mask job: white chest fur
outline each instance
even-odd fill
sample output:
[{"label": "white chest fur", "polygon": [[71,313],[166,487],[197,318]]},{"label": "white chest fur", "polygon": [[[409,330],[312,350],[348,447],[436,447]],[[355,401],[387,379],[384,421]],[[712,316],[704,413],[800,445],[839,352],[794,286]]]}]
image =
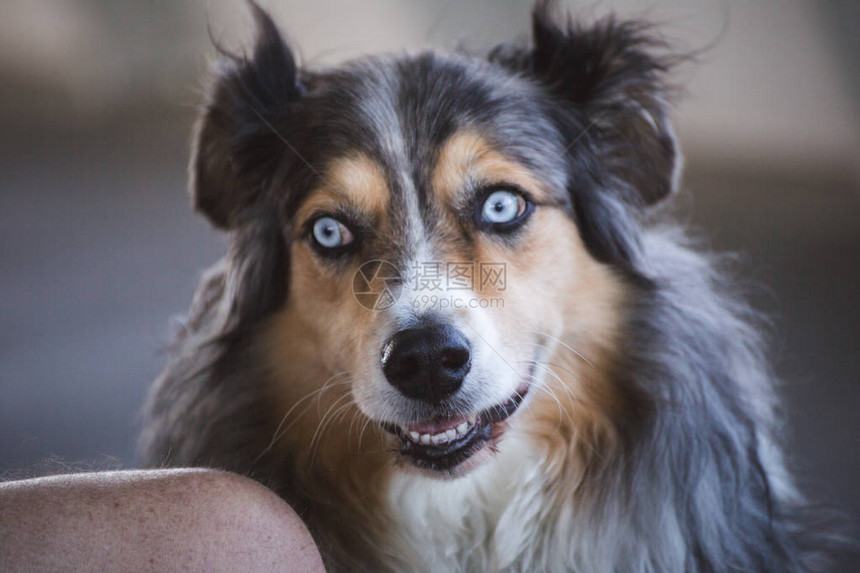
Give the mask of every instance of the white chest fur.
[{"label": "white chest fur", "polygon": [[410,554],[404,561],[415,564],[415,571],[437,572],[523,570],[527,564],[543,560],[534,553],[548,550],[549,524],[557,519],[559,508],[547,503],[544,468],[536,451],[519,436],[509,434],[503,441],[500,452],[493,460],[466,476],[450,481],[441,481],[417,475],[401,474],[394,478],[389,496],[390,511],[400,533],[402,544]]}]

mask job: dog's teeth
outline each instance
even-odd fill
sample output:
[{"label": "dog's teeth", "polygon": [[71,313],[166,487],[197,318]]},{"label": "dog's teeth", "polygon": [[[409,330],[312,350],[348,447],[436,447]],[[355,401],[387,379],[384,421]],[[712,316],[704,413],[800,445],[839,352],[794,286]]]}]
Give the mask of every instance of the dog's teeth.
[{"label": "dog's teeth", "polygon": [[473,414],[468,417],[468,421],[461,422],[456,428],[450,428],[435,434],[419,434],[419,432],[402,428],[403,434],[408,436],[413,442],[425,445],[437,445],[454,441],[458,436],[465,435],[476,420],[476,415]]}]

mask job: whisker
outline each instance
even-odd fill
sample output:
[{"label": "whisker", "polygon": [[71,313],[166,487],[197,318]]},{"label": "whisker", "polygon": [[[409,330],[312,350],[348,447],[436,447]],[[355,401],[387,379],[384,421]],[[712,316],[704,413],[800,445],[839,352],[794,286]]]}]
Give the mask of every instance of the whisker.
[{"label": "whisker", "polygon": [[568,415],[554,391],[548,387],[542,386],[538,388],[538,392],[542,392],[549,396],[556,403],[558,414],[558,421],[556,429],[559,429],[565,418],[563,417]]},{"label": "whisker", "polygon": [[[557,380],[558,380],[562,388],[567,392],[570,399],[577,403],[582,404],[582,400],[579,399],[555,372],[544,363],[535,363],[538,365],[546,369]],[[581,435],[576,429],[576,425],[574,425],[573,429],[578,440],[583,444],[589,448],[591,452],[599,458],[604,460],[604,456],[588,438]],[[548,390],[551,388],[547,385],[540,388]],[[569,419],[573,420],[573,417],[568,414]],[[575,377],[576,373],[571,372]]]},{"label": "whisker", "polygon": [[541,367],[546,371],[548,370],[559,383],[560,386],[565,392],[570,399],[576,402],[582,402],[574,393],[570,387],[553,369],[554,368],[562,370],[572,376],[576,381],[580,381],[580,373],[573,371],[562,366],[552,363],[540,361],[528,361],[531,363]]},{"label": "whisker", "polygon": [[364,433],[366,432],[368,427],[372,425],[372,420],[368,417],[365,416],[364,424],[363,422],[359,435],[358,444],[360,450]]},{"label": "whisker", "polygon": [[318,424],[311,441],[309,447],[311,451],[311,456],[310,463],[312,467],[316,453],[317,439],[322,437],[322,435],[329,421],[344,407],[348,407],[352,402],[348,402],[339,406],[338,406],[344,398],[349,398],[349,394],[343,394],[329,406]]},{"label": "whisker", "polygon": [[300,404],[315,396],[320,397],[323,392],[334,387],[350,383],[352,378],[335,383],[334,382],[337,378],[349,373],[346,371],[341,371],[332,376],[319,388],[312,390],[293,404],[284,415],[275,430],[269,443],[254,460],[253,463],[257,462],[265,455],[271,451],[274,446],[286,433],[294,424],[298,420],[306,413],[308,408],[305,408],[288,426],[284,427],[285,422]]},{"label": "whisker", "polygon": [[[351,443],[353,432],[355,431],[357,423],[360,423],[360,419],[359,416],[361,412],[357,408],[352,412],[352,416],[349,424],[348,435],[348,440]],[[360,438],[359,440],[359,452],[360,450]]]},{"label": "whisker", "polygon": [[559,338],[548,333],[535,330],[528,331],[542,336],[552,339],[578,357],[587,364],[593,368],[594,364],[580,352],[575,349],[569,345]]},{"label": "whisker", "polygon": [[[560,416],[564,415],[566,420],[572,420],[573,418],[572,413],[567,410],[561,402],[552,386],[548,385],[541,385],[540,389],[548,393],[556,402],[560,409]],[[557,380],[558,380],[560,385],[568,391],[568,396],[575,401],[575,398],[558,375],[550,368],[539,362],[535,362],[535,365],[542,368]],[[559,423],[559,427],[562,421],[560,418]]]},{"label": "whisker", "polygon": [[[353,379],[350,375],[347,379],[336,382],[330,382],[322,387],[309,393],[306,398],[316,397],[316,401],[318,412],[321,405],[322,396],[325,391],[337,387],[351,384]],[[287,427],[283,429],[279,437],[282,437],[290,427],[296,423],[300,418],[304,416],[313,405],[312,403],[308,403],[305,407]]]},{"label": "whisker", "polygon": [[[312,452],[310,460],[310,465],[313,466],[316,455],[322,443],[324,434],[340,417],[349,413],[348,409],[354,404],[350,401],[348,401],[341,405],[323,422],[318,427],[318,432],[316,432],[310,446]],[[340,398],[346,397],[348,395],[345,395]],[[332,412],[330,408],[328,412]]]}]

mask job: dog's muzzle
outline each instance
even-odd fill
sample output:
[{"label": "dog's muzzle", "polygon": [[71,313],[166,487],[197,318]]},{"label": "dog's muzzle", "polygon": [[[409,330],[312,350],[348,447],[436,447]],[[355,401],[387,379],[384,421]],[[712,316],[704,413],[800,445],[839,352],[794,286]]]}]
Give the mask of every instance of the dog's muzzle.
[{"label": "dog's muzzle", "polygon": [[406,397],[436,405],[459,390],[471,367],[471,349],[468,341],[461,331],[453,326],[436,323],[398,331],[383,347],[381,360],[383,371],[389,383],[399,390]]},{"label": "dog's muzzle", "polygon": [[388,382],[407,398],[429,404],[437,413],[426,418],[404,423],[380,422],[381,426],[399,439],[399,455],[419,468],[437,473],[451,472],[487,446],[493,447],[499,440],[507,420],[520,406],[529,387],[524,381],[507,400],[482,411],[459,411],[450,409],[445,399],[451,398],[459,391],[472,366],[472,350],[469,342],[462,332],[452,325],[427,322],[397,332],[383,346],[381,357],[382,370]]}]

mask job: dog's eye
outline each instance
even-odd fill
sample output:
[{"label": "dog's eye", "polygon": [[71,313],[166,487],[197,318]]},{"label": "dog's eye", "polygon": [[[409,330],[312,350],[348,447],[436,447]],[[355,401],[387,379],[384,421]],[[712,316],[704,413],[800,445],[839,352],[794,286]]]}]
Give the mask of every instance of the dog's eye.
[{"label": "dog's eye", "polygon": [[329,216],[323,216],[315,221],[312,228],[312,236],[314,241],[321,247],[325,249],[337,249],[351,244],[354,240],[354,236],[347,227],[337,220]]},{"label": "dog's eye", "polygon": [[480,222],[484,225],[499,230],[508,230],[522,222],[530,209],[530,204],[523,195],[514,191],[506,190],[497,190],[492,192],[485,198],[480,210]]}]

